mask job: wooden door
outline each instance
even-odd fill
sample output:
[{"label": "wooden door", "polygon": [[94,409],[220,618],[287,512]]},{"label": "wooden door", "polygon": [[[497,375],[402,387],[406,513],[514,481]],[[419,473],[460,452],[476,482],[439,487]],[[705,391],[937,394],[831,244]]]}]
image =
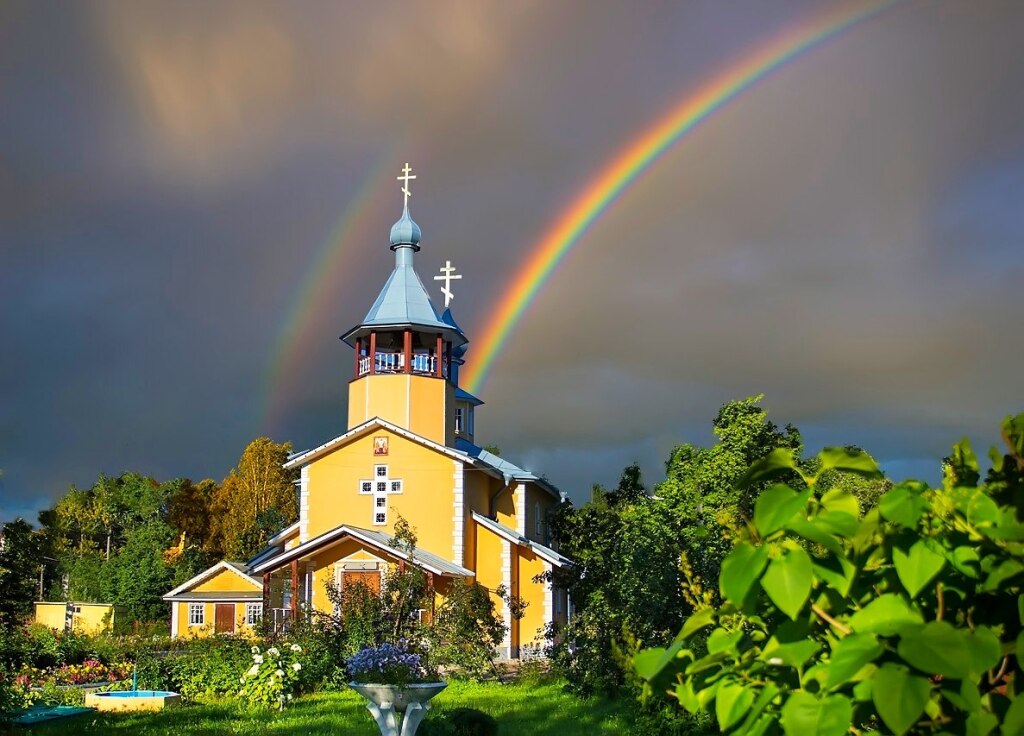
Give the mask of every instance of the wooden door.
[{"label": "wooden door", "polygon": [[372,591],[379,594],[381,585],[381,577],[378,571],[375,570],[371,571],[344,571],[343,576],[343,590],[349,586],[359,583],[366,585]]},{"label": "wooden door", "polygon": [[215,633],[233,633],[235,629],[235,604],[229,603],[227,604],[216,604],[215,609]]}]

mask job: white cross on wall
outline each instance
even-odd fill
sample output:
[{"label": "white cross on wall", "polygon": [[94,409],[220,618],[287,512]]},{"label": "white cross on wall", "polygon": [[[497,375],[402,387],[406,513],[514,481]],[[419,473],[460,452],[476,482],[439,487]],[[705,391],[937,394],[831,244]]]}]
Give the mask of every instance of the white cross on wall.
[{"label": "white cross on wall", "polygon": [[372,495],[374,500],[371,516],[374,525],[382,525],[387,523],[387,514],[388,508],[387,495],[401,494],[403,490],[403,480],[390,478],[387,465],[374,465],[374,478],[370,480],[359,480],[359,491],[361,495]]},{"label": "white cross on wall", "polygon": [[418,178],[414,175],[411,175],[411,167],[407,161],[402,169],[403,175],[395,178],[403,183],[402,191],[404,195],[404,200],[403,204],[407,207],[408,198],[412,195],[408,187],[409,181]]},{"label": "white cross on wall", "polygon": [[450,302],[455,298],[450,288],[451,280],[460,280],[463,276],[454,274],[455,269],[451,264],[449,260],[446,260],[445,266],[439,269],[442,275],[434,276],[433,279],[439,281],[445,281],[441,291],[445,298],[445,309],[449,306]]}]

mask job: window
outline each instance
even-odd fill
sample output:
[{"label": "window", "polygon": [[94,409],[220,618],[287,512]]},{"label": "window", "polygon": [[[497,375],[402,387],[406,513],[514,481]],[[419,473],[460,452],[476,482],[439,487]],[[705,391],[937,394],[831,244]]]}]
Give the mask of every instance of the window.
[{"label": "window", "polygon": [[382,478],[387,476],[387,465],[378,465],[374,467],[376,476]]},{"label": "window", "polygon": [[377,512],[375,515],[375,524],[386,524],[386,512]]},{"label": "window", "polygon": [[542,525],[541,508],[539,502],[536,502],[534,510],[534,527],[535,535],[539,538],[542,534]]},{"label": "window", "polygon": [[402,483],[401,479],[396,481],[391,481],[391,488],[390,493],[402,493]]},{"label": "window", "polygon": [[387,500],[385,496],[380,496],[375,498],[376,504],[376,508],[381,509],[386,508]]},{"label": "window", "polygon": [[262,603],[246,603],[246,612],[245,623],[249,626],[255,626],[262,617]]},{"label": "window", "polygon": [[455,433],[463,433],[464,421],[464,409],[461,407],[457,407],[455,414]]},{"label": "window", "polygon": [[376,493],[387,493],[387,482],[378,482],[376,485]]},{"label": "window", "polygon": [[372,481],[361,481],[361,488],[360,492],[368,494],[372,492]]},{"label": "window", "polygon": [[554,613],[557,615],[561,615],[563,611],[563,592],[561,588],[555,587],[553,589],[553,593],[555,608]]},{"label": "window", "polygon": [[205,606],[201,603],[191,603],[189,606],[189,626],[200,626],[205,624]]}]

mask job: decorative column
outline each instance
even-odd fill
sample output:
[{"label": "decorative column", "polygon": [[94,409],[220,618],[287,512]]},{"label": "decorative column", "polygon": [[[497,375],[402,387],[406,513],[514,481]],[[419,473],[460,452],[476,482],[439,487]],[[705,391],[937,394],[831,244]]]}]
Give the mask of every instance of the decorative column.
[{"label": "decorative column", "polygon": [[360,338],[357,338],[355,345],[355,356],[354,373],[354,377],[358,378],[360,375],[360,362],[361,356],[362,342]]},{"label": "decorative column", "polygon": [[291,616],[293,621],[298,620],[299,585],[298,574],[298,563],[297,559],[293,559],[290,566],[291,578],[291,602],[290,600]]},{"label": "decorative column", "polygon": [[435,355],[436,359],[435,374],[438,378],[442,377],[442,362],[443,340],[442,335],[438,334],[436,338],[436,348]]},{"label": "decorative column", "polygon": [[406,329],[403,333],[403,346],[404,368],[405,373],[412,373],[412,330]]},{"label": "decorative column", "polygon": [[370,332],[369,353],[370,360],[369,369],[369,374],[373,376],[376,372],[376,335],[375,331]]}]

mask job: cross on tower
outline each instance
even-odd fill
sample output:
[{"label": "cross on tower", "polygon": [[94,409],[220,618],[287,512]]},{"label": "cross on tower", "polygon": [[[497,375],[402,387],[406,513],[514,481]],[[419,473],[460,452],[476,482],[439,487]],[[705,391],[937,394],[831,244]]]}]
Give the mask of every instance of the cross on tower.
[{"label": "cross on tower", "polygon": [[389,477],[387,465],[374,465],[374,479],[360,481],[360,495],[373,495],[373,502],[372,519],[374,525],[382,525],[387,523],[388,495],[399,494],[403,493],[403,480]]},{"label": "cross on tower", "polygon": [[445,298],[445,309],[450,305],[448,304],[455,298],[450,288],[450,284],[452,280],[458,280],[463,277],[454,273],[455,269],[451,264],[449,260],[446,260],[445,266],[439,269],[442,275],[434,276],[433,279],[439,281],[445,281],[441,291]]},{"label": "cross on tower", "polygon": [[407,208],[408,198],[412,195],[408,187],[409,181],[418,178],[414,175],[411,175],[411,168],[408,162],[406,162],[402,170],[403,176],[396,177],[396,179],[403,182],[402,190],[404,197],[403,205]]}]

